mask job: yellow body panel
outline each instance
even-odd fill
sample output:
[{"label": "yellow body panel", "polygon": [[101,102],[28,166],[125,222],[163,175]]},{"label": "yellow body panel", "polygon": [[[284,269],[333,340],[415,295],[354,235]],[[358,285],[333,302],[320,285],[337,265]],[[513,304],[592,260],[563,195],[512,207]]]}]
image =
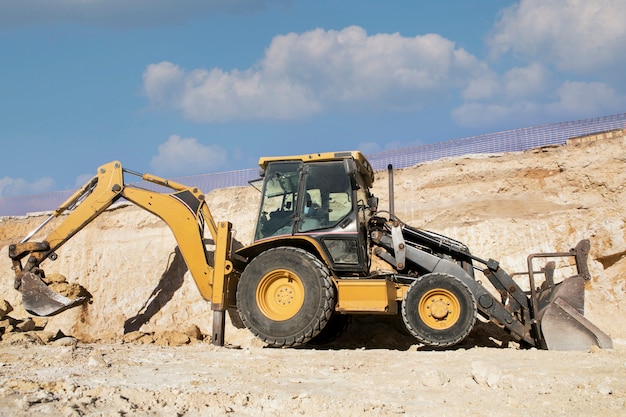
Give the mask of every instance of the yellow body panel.
[{"label": "yellow body panel", "polygon": [[343,313],[362,313],[397,314],[397,301],[401,300],[407,287],[384,279],[341,279],[336,281],[338,292],[336,310]]}]

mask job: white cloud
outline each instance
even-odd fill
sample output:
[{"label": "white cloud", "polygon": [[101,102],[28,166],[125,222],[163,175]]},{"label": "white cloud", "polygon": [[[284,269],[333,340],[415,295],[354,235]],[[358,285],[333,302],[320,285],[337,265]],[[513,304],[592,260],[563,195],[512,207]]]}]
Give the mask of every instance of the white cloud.
[{"label": "white cloud", "polygon": [[597,114],[598,115],[610,113],[616,108],[626,108],[626,97],[620,96],[609,86],[603,83],[595,82],[590,83],[567,81],[561,85],[558,91],[558,102],[550,106],[573,115]]},{"label": "white cloud", "polygon": [[479,76],[475,77],[469,81],[466,87],[462,92],[462,97],[466,100],[475,100],[488,99],[497,95],[502,91],[502,84],[497,73],[490,71],[486,71]]},{"label": "white cloud", "polygon": [[[542,120],[546,118],[567,120],[616,113],[620,109],[626,108],[626,96],[620,95],[606,83],[594,82],[565,81],[554,87],[549,87],[537,94],[517,95],[518,89],[512,88],[516,93],[508,95],[504,94],[500,97],[492,97],[488,100],[480,100],[468,101],[452,111],[452,118],[459,124],[463,126],[474,127],[499,123],[510,124],[520,120]],[[508,77],[512,74],[508,73],[504,77],[504,84],[513,82],[514,85],[524,86],[523,80],[528,78],[523,77],[514,82]]]},{"label": "white cloud", "polygon": [[626,0],[523,0],[503,11],[488,41],[495,57],[510,51],[516,56],[548,63],[559,69],[585,73],[608,66],[615,70],[622,67],[625,61],[623,46],[626,42]]},{"label": "white cloud", "polygon": [[195,138],[183,138],[177,135],[171,135],[165,143],[158,145],[158,154],[153,157],[151,161],[151,166],[158,174],[168,176],[189,175],[214,172],[228,166],[227,156],[228,157],[227,151],[219,145],[206,145],[202,144]]},{"label": "white cloud", "polygon": [[55,186],[55,181],[49,177],[42,177],[32,182],[19,178],[4,177],[0,179],[0,198],[31,194],[38,194],[53,191]]},{"label": "white cloud", "polygon": [[550,74],[544,66],[538,63],[532,63],[527,66],[511,68],[502,75],[500,75],[490,70],[486,70],[479,75],[470,80],[467,86],[462,92],[462,96],[465,100],[508,99],[506,100],[517,99],[532,96],[538,93],[540,94],[546,89]]},{"label": "white cloud", "polygon": [[503,80],[504,86],[503,90],[507,98],[511,98],[535,96],[536,94],[540,94],[546,90],[549,74],[543,65],[536,63],[532,63],[524,67],[516,67],[509,70],[504,74]]},{"label": "white cloud", "polygon": [[290,0],[22,0],[16,1],[0,0],[0,26],[5,28],[29,25],[67,23],[74,23],[113,27],[131,27],[145,25],[178,24],[199,16],[215,14],[244,14],[253,13],[265,10],[272,4],[287,4]]},{"label": "white cloud", "polygon": [[305,86],[297,84],[288,79],[262,79],[261,74],[251,71],[240,72],[236,70],[226,73],[219,69],[208,70],[200,69],[186,73],[179,67],[167,61],[149,66],[144,73],[145,92],[153,104],[181,110],[186,117],[192,120],[205,122],[238,119],[289,119],[319,111],[319,105],[312,93]]},{"label": "white cloud", "polygon": [[205,122],[260,119],[292,119],[309,116],[322,111],[343,106],[369,108],[393,108],[406,110],[418,108],[441,94],[462,86],[487,68],[481,62],[449,40],[435,34],[430,34],[408,38],[397,34],[382,34],[368,35],[361,27],[351,26],[339,31],[318,29],[300,34],[292,33],[275,37],[257,66],[243,71],[233,70],[228,72],[218,68],[187,71],[168,61],[148,66],[144,73],[144,90],[152,104],[177,109],[190,119]]},{"label": "white cloud", "polygon": [[178,103],[184,89],[185,77],[184,71],[178,66],[168,62],[160,62],[162,63],[149,65],[144,72],[143,78],[144,92],[156,103]]}]

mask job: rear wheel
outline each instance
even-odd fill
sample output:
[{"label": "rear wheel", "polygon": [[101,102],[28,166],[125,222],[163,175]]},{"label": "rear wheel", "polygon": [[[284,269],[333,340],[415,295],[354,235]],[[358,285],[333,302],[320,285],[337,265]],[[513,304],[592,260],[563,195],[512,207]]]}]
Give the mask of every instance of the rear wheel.
[{"label": "rear wheel", "polygon": [[445,347],[454,345],[465,339],[472,329],[475,323],[477,312],[476,301],[468,286],[455,276],[442,273],[431,273],[418,278],[409,288],[402,304],[402,318],[409,332],[422,343],[430,346]]},{"label": "rear wheel", "polygon": [[280,247],[271,249],[259,255],[248,265],[242,274],[237,289],[237,305],[240,316],[245,326],[264,342],[274,346],[294,346],[308,342],[322,331],[332,316],[335,304],[335,290],[328,269],[316,257],[302,249],[287,247]]}]

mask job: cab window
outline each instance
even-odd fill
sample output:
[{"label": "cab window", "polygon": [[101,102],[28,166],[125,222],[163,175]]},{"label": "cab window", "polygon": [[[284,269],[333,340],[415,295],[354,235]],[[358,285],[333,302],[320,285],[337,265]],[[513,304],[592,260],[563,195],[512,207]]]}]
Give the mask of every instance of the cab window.
[{"label": "cab window", "polygon": [[301,219],[298,226],[298,232],[304,232],[333,227],[352,212],[353,203],[351,182],[345,171],[343,162],[332,162],[307,164],[304,177],[304,197],[301,201]]},{"label": "cab window", "polygon": [[286,162],[282,163],[273,163],[267,168],[263,189],[263,194],[255,236],[255,240],[286,234],[291,234],[293,229],[301,164],[298,162]]}]

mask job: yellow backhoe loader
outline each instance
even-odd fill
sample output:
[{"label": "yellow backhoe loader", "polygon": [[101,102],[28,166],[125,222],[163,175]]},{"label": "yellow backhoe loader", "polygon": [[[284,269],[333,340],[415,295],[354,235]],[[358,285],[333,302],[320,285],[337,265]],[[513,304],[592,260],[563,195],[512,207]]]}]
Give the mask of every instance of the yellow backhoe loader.
[{"label": "yellow backhoe loader", "polygon": [[[124,199],[160,217],[170,228],[202,297],[211,302],[213,313],[213,344],[224,345],[225,310],[235,307],[244,325],[261,340],[272,346],[296,346],[315,341],[335,318],[355,314],[400,315],[409,332],[423,345],[447,348],[463,341],[474,327],[478,315],[505,330],[523,346],[562,350],[585,350],[593,346],[612,348],[612,339],[584,317],[584,283],[591,278],[587,268],[588,240],[583,240],[568,252],[529,255],[527,276],[530,290],[524,290],[494,259],[484,260],[473,255],[465,245],[451,238],[404,224],[393,213],[393,203],[388,211],[378,210],[378,200],[370,191],[374,181],[374,170],[361,152],[351,151],[259,159],[262,177],[256,184],[261,192],[260,207],[252,244],[236,250],[232,248],[231,224],[227,221],[216,223],[201,190],[151,175],[124,169],[118,161],[99,166],[96,176],[53,212],[51,216],[19,243],[10,245],[9,252],[15,274],[15,288],[21,291],[25,309],[34,315],[49,316],[85,302],[83,297],[70,299],[51,290],[44,281],[43,261],[57,258],[56,252],[62,245],[116,201]],[[559,280],[554,278],[554,258],[570,258],[576,270],[572,276]],[[168,188],[172,192],[158,192],[124,181],[127,175],[140,176],[144,181]],[[43,241],[30,241],[52,218],[64,216]],[[205,227],[215,243],[212,266],[207,257]],[[491,292],[474,277],[479,270],[493,286]],[[535,260],[549,259],[544,268],[536,271]],[[390,166],[390,202],[393,202],[392,171]]]}]

